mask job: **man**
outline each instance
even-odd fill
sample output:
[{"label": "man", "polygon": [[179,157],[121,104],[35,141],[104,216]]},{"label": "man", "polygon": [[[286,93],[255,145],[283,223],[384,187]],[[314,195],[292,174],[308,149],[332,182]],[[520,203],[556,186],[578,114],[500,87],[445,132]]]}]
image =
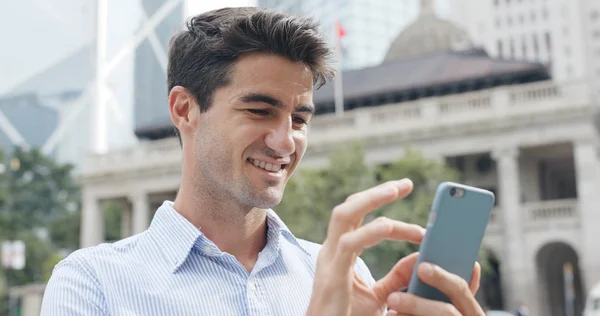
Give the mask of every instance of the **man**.
[{"label": "man", "polygon": [[451,296],[454,305],[424,300],[398,291],[406,287],[416,260],[416,254],[402,259],[386,277],[375,283],[363,262],[357,257],[363,249],[385,239],[406,240],[419,243],[425,231],[420,227],[382,218],[361,226],[364,215],[411,192],[413,184],[407,179],[390,182],[354,195],[333,210],[327,238],[322,246],[295,238],[272,209],[281,201],[286,183],[298,165],[307,147],[308,123],[315,112],[312,98],[313,84],[321,85],[332,77],[333,71],[327,63],[330,53],[314,22],[256,8],[228,8],[202,14],[189,20],[188,30],[174,36],[170,44],[168,78],[170,116],[180,138],[183,153],[181,186],[174,202],[166,201],[158,210],[147,231],[113,244],[105,244],[76,251],[57,265],[47,286],[42,308],[42,315],[379,315],[389,308],[390,314],[415,315],[483,315],[473,296],[479,279],[479,265],[475,267],[473,281],[470,287],[461,279],[432,266],[424,266],[420,271],[422,279]]}]

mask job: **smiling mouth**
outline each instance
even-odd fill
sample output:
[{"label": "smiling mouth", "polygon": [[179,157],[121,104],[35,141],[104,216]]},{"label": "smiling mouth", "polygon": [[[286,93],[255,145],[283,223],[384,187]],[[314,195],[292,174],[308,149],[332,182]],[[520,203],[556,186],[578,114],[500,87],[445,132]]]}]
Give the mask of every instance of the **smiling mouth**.
[{"label": "smiling mouth", "polygon": [[248,158],[248,162],[252,164],[256,167],[264,170],[264,171],[276,173],[280,172],[286,168],[287,164],[276,164],[268,163],[264,161]]}]

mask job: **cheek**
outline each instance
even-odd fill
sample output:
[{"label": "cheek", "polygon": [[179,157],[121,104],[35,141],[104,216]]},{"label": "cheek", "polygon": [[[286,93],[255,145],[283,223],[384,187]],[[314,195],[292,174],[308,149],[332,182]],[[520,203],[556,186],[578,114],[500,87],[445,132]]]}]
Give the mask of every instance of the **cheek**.
[{"label": "cheek", "polygon": [[305,133],[303,133],[303,134],[295,136],[294,139],[296,150],[296,154],[299,158],[302,157],[306,150],[307,146],[307,138]]}]

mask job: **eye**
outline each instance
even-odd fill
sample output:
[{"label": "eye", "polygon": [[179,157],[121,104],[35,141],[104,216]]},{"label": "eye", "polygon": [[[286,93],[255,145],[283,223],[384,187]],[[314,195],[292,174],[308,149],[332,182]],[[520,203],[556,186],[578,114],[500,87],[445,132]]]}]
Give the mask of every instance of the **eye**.
[{"label": "eye", "polygon": [[263,116],[269,115],[269,111],[262,109],[248,109],[247,111],[251,113],[252,114],[256,115]]},{"label": "eye", "polygon": [[306,124],[307,124],[307,122],[304,118],[296,116],[296,117],[293,118],[294,123],[303,125]]}]

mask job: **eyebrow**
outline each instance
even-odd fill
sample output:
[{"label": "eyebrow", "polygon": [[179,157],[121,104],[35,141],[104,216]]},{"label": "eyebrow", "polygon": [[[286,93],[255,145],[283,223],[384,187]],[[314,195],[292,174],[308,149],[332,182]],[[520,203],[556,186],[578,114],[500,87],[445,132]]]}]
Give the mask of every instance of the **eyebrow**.
[{"label": "eyebrow", "polygon": [[[280,109],[284,107],[283,102],[271,96],[260,93],[249,93],[242,96],[240,100],[247,103],[265,103]],[[299,105],[295,108],[295,112],[306,112],[311,114],[315,114],[315,109],[314,105],[308,104]]]}]

